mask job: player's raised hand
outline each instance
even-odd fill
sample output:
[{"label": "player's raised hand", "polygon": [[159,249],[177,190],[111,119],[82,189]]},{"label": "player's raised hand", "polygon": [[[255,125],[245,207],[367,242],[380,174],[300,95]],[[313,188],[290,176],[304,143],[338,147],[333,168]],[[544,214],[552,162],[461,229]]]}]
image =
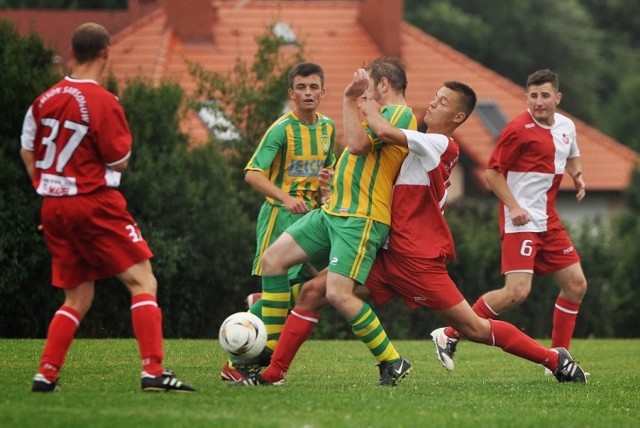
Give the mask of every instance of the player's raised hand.
[{"label": "player's raised hand", "polygon": [[365,69],[359,68],[353,75],[352,80],[349,85],[345,88],[344,96],[351,99],[356,100],[364,94],[368,86],[369,81],[369,77],[368,73]]},{"label": "player's raised hand", "polygon": [[367,118],[370,114],[379,112],[382,106],[377,102],[374,100],[365,100],[365,101],[359,104],[359,109]]}]

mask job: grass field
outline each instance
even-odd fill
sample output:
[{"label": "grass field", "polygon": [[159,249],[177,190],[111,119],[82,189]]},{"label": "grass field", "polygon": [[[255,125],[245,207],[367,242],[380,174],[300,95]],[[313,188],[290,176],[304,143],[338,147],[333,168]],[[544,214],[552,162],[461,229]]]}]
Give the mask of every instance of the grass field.
[{"label": "grass field", "polygon": [[304,345],[288,376],[285,387],[238,388],[219,381],[219,368],[225,357],[216,342],[203,340],[169,340],[166,344],[166,365],[177,372],[179,377],[199,389],[195,394],[141,393],[139,387],[136,343],[132,340],[77,340],[71,350],[61,377],[62,392],[57,394],[34,394],[30,392],[31,379],[36,369],[43,340],[0,340],[0,427],[342,427],[546,427],[550,428],[589,427],[640,427],[640,340],[574,340],[572,353],[591,374],[589,385],[559,384],[553,378],[543,377],[543,368],[511,356],[498,349],[470,343],[462,343],[458,348],[456,372],[447,373],[437,362],[430,341],[397,341],[396,346],[413,364],[413,372],[396,388],[377,388],[378,373],[373,359],[359,341],[311,341]]}]

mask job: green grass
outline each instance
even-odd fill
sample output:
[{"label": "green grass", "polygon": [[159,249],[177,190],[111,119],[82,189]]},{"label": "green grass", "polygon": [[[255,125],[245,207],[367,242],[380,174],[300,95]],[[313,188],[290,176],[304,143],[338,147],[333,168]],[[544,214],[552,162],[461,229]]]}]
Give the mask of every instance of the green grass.
[{"label": "green grass", "polygon": [[43,340],[0,340],[0,427],[353,427],[558,427],[640,427],[640,340],[574,340],[571,352],[591,374],[589,385],[561,384],[543,375],[543,368],[511,356],[498,349],[470,343],[461,343],[456,359],[456,372],[448,373],[437,363],[430,341],[396,341],[397,348],[413,362],[413,372],[396,388],[375,387],[378,375],[374,360],[359,341],[311,341],[304,345],[288,376],[285,387],[236,388],[220,381],[219,368],[225,357],[214,340],[170,340],[166,342],[166,365],[177,372],[178,376],[199,389],[195,394],[141,393],[139,387],[136,343],[132,340],[77,340],[70,351],[61,378],[62,392],[57,394],[34,394],[30,392],[31,379],[36,369]]}]

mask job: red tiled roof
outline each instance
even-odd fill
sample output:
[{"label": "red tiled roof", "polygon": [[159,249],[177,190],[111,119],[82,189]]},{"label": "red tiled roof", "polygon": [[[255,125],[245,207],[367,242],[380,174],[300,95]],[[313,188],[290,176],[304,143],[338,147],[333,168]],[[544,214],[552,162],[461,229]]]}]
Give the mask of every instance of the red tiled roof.
[{"label": "red tiled roof", "polygon": [[[342,91],[349,81],[354,70],[367,61],[383,54],[360,22],[358,1],[292,0],[241,1],[218,1],[211,4],[218,9],[210,27],[212,42],[182,40],[173,29],[164,8],[159,7],[113,36],[111,68],[115,76],[123,82],[132,77],[141,76],[157,83],[165,79],[178,81],[188,93],[196,87],[187,70],[185,59],[202,64],[205,68],[225,73],[232,68],[238,58],[252,64],[257,47],[255,37],[276,21],[287,22],[304,45],[305,59],[321,64],[325,71],[326,92],[320,111],[336,120],[338,130],[342,130]],[[419,119],[424,113],[426,104],[445,80],[458,80],[469,84],[477,93],[479,100],[494,100],[507,118],[512,118],[525,108],[524,89],[405,22],[398,25],[402,47],[402,58],[407,67],[409,83],[407,99]],[[588,189],[594,191],[619,191],[627,186],[638,154],[574,117],[576,124]],[[493,146],[492,137],[475,114],[455,133],[463,151],[476,165],[472,173],[486,191],[483,171]],[[185,125],[196,139],[205,139],[208,131],[193,115]],[[563,188],[572,189],[571,180],[565,178]],[[176,9],[188,14],[194,8],[184,7]]]}]

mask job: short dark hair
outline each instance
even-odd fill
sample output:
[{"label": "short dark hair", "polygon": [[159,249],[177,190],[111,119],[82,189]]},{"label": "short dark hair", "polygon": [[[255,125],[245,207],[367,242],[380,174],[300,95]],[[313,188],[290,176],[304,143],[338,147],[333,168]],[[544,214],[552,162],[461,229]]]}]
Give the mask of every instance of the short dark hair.
[{"label": "short dark hair", "polygon": [[477,97],[475,91],[469,86],[463,83],[456,81],[444,81],[444,86],[453,91],[459,94],[459,101],[458,106],[466,115],[465,121],[469,117],[475,108],[477,101]]},{"label": "short dark hair", "polygon": [[86,23],[79,26],[74,32],[72,36],[72,48],[74,56],[79,65],[89,62],[98,58],[103,50],[111,44],[110,36],[107,30],[101,25],[94,23]]},{"label": "short dark hair", "polygon": [[299,63],[290,70],[289,75],[289,88],[293,89],[293,79],[297,76],[307,77],[311,75],[319,75],[321,80],[321,84],[324,88],[324,73],[322,67],[314,63]]},{"label": "short dark hair", "polygon": [[535,72],[528,76],[526,83],[526,88],[528,88],[532,85],[541,85],[545,83],[551,83],[553,87],[556,91],[559,91],[559,78],[557,74],[549,69],[542,69]]},{"label": "short dark hair", "polygon": [[386,56],[383,56],[370,61],[364,68],[368,71],[375,85],[377,85],[383,78],[387,78],[392,88],[400,93],[404,96],[408,85],[408,81],[406,73],[406,67],[398,58]]}]

